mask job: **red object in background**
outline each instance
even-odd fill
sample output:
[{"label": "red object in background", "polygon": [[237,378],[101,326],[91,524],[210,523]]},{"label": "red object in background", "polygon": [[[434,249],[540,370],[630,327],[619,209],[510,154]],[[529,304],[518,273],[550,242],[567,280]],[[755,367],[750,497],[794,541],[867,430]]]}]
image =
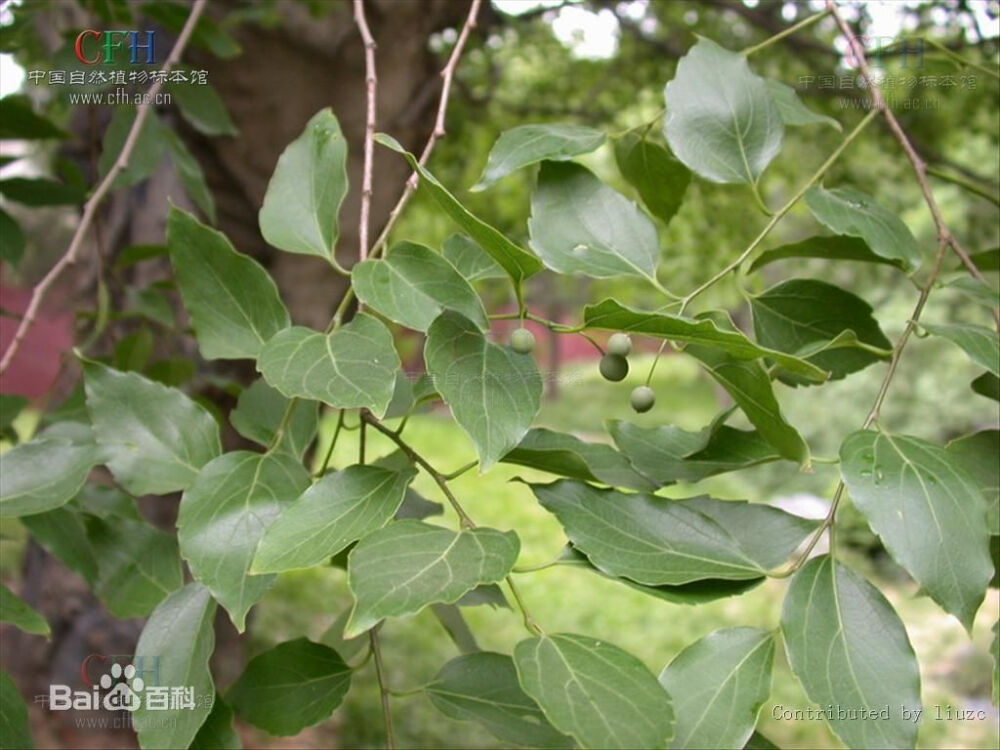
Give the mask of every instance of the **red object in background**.
[{"label": "red object in background", "polygon": [[[62,357],[73,345],[73,317],[71,313],[52,314],[44,304],[7,370],[0,378],[0,393],[21,395],[30,398],[36,398],[45,394],[54,385],[61,367]],[[21,315],[26,310],[32,291],[0,284],[0,305],[5,311]],[[21,319],[0,314],[0,352],[5,352],[13,339]]]}]

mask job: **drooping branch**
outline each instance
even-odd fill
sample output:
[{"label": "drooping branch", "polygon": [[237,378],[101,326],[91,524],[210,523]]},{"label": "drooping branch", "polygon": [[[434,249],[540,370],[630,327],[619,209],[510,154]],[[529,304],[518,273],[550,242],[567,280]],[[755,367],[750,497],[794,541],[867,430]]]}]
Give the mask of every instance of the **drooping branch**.
[{"label": "drooping branch", "polygon": [[[41,280],[34,286],[28,306],[20,322],[10,345],[0,360],[0,376],[8,369],[28,332],[36,319],[42,302],[49,290],[67,268],[77,261],[83,241],[94,220],[98,209],[119,175],[127,166],[144,124],[147,119],[158,94],[165,84],[167,76],[161,74],[148,90],[138,109],[121,151],[113,164],[84,206],[83,213],[65,253]],[[161,68],[161,73],[168,73],[179,60],[205,7],[207,0],[195,0],[188,17],[168,57]]]},{"label": "drooping branch", "polygon": [[[873,106],[882,113],[892,133],[903,149],[914,170],[922,193],[933,218],[940,243],[949,246],[960,259],[973,277],[982,282],[987,283],[980,270],[960,244],[944,220],[928,180],[928,170],[927,165],[914,148],[910,140],[886,101],[873,77],[862,46],[832,0],[827,0],[827,6],[845,36],[871,93]],[[1000,326],[1000,313],[995,308],[994,314]]]},{"label": "drooping branch", "polygon": [[[476,25],[482,0],[472,0],[466,20],[458,36],[451,54],[441,73],[443,81],[434,127],[419,157],[419,164],[422,166],[426,164],[437,142],[446,132],[446,114],[455,72],[471,31]],[[417,186],[419,178],[415,170],[408,180],[401,196],[392,210],[384,228],[372,246],[370,254],[374,255],[386,241],[395,223]]]},{"label": "drooping branch", "polygon": [[372,189],[374,138],[376,127],[376,107],[377,81],[375,52],[376,44],[366,20],[363,0],[354,0],[354,17],[364,45],[366,80],[366,120],[364,142],[364,158],[359,226],[359,260],[364,261],[368,254],[369,231]]}]

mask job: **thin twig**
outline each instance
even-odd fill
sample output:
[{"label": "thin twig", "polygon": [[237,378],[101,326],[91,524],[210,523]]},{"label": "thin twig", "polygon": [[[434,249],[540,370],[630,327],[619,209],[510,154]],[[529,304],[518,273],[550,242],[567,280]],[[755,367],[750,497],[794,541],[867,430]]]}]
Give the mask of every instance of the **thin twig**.
[{"label": "thin twig", "polygon": [[[460,58],[472,29],[476,27],[481,0],[472,0],[467,18],[459,34],[451,54],[441,73],[443,83],[434,128],[426,143],[418,161],[422,167],[426,164],[439,138],[446,134],[445,123],[448,103],[455,71]],[[385,226],[371,249],[371,255],[375,255],[385,243],[395,223],[417,186],[419,177],[415,170],[406,183],[403,193],[391,212]]]},{"label": "thin twig", "polygon": [[345,409],[338,409],[338,417],[334,433],[322,464],[314,475],[315,479],[324,475],[328,467],[340,433],[344,426]]},{"label": "thin twig", "polygon": [[390,707],[390,696],[391,692],[387,686],[378,637],[378,625],[369,630],[370,646],[371,652],[374,656],[375,669],[380,691],[382,708],[387,738],[387,749],[393,750],[396,746]]},{"label": "thin twig", "polygon": [[[76,262],[84,239],[104,198],[110,191],[117,177],[126,167],[138,140],[144,123],[148,117],[158,93],[163,88],[166,76],[159,76],[149,89],[136,111],[136,115],[121,151],[114,163],[85,204],[82,216],[75,230],[67,251],[33,289],[28,307],[7,350],[0,361],[0,375],[7,370],[38,314],[40,306],[47,292],[66,268]],[[168,73],[178,61],[208,0],[195,0],[190,13],[166,61],[161,69],[162,73]]]},{"label": "thin twig", "polygon": [[461,505],[448,485],[446,476],[434,467],[395,432],[383,424],[373,415],[366,411],[361,411],[361,419],[370,425],[393,441],[411,460],[425,470],[429,476],[433,479],[458,515],[462,526],[466,528],[475,528],[476,525]]},{"label": "thin twig", "polygon": [[856,127],[850,132],[817,170],[772,217],[764,228],[742,253],[732,262],[683,298],[681,307],[678,315],[682,315],[688,304],[695,298],[741,265],[768,235],[771,231],[815,183],[819,181],[851,143],[871,121],[878,114],[874,111],[868,113]]},{"label": "thin twig", "polygon": [[[927,165],[917,152],[883,96],[881,91],[873,77],[862,46],[848,24],[839,12],[834,0],[827,0],[827,6],[845,36],[870,91],[875,111],[882,112],[891,131],[905,152],[913,168],[926,203],[932,215],[940,241],[951,247],[973,277],[986,284],[984,276],[953,234],[944,220],[927,177],[928,173]],[[994,317],[1000,327],[1000,310],[994,308]]]},{"label": "thin twig", "polygon": [[742,51],[743,56],[748,56],[755,53],[788,36],[791,35],[829,15],[830,10],[824,10],[806,18],[788,27],[757,44],[747,48]]},{"label": "thin twig", "polygon": [[364,44],[366,79],[366,122],[364,142],[364,160],[359,223],[359,260],[364,262],[368,253],[368,245],[372,189],[374,138],[376,127],[376,106],[377,82],[375,50],[376,44],[366,20],[363,0],[354,0],[354,18]]}]

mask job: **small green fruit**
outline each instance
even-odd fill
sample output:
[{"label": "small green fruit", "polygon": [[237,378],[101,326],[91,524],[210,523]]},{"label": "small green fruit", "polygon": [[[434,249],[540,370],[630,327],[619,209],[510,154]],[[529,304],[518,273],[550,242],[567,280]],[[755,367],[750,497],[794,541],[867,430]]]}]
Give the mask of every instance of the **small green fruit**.
[{"label": "small green fruit", "polygon": [[650,410],[655,404],[655,393],[649,386],[638,386],[632,392],[630,398],[630,402],[633,409],[638,413],[644,413]]},{"label": "small green fruit", "polygon": [[623,380],[629,372],[629,366],[627,360],[621,355],[609,353],[603,356],[599,364],[599,371],[604,378],[610,381],[617,382]]},{"label": "small green fruit", "polygon": [[522,354],[529,354],[534,350],[535,344],[535,337],[530,331],[524,328],[518,328],[511,333],[510,342],[511,348],[516,352]]},{"label": "small green fruit", "polygon": [[632,342],[629,336],[623,333],[615,333],[609,339],[607,345],[607,353],[626,357],[630,354],[632,347]]}]

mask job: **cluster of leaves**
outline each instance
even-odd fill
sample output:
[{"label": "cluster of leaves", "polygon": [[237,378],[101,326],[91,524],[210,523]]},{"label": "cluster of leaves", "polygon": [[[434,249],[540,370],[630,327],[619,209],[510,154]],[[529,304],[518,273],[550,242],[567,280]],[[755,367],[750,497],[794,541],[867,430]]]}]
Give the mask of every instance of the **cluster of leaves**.
[{"label": "cluster of leaves", "polygon": [[[456,634],[462,655],[447,663],[423,690],[446,716],[479,722],[503,741],[538,747],[736,747],[767,742],[754,732],[759,708],[769,696],[773,655],[780,642],[810,699],[855,714],[890,707],[890,717],[873,721],[828,717],[832,729],[851,747],[911,747],[918,727],[901,713],[921,706],[919,667],[900,618],[879,589],[830,553],[810,559],[795,552],[834,523],[804,519],[770,506],[701,496],[674,501],[655,494],[659,488],[769,462],[810,467],[810,447],[781,411],[776,384],[813,388],[890,358],[894,351],[865,300],[826,281],[793,277],[748,298],[754,335],[740,331],[724,311],[684,312],[701,290],[676,298],[659,281],[656,221],[670,222],[692,177],[758,188],[762,173],[780,152],[785,127],[838,124],[809,111],[788,86],[753,74],[745,57],[702,38],[681,61],[666,89],[665,143],[650,137],[649,126],[612,138],[617,165],[642,202],[641,208],[573,159],[608,142],[605,132],[574,125],[527,125],[508,131],[495,144],[477,189],[486,189],[516,170],[539,163],[526,250],[477,217],[391,136],[377,140],[411,162],[423,189],[461,230],[438,250],[406,241],[353,266],[350,286],[327,331],[294,326],[266,269],[192,214],[171,207],[167,243],[178,287],[204,359],[253,360],[261,377],[242,392],[229,424],[263,449],[223,452],[217,415],[179,389],[113,363],[81,357],[85,408],[61,410],[35,438],[2,454],[0,516],[18,517],[40,544],[89,581],[113,614],[148,617],[135,656],[160,660],[159,685],[193,686],[198,696],[212,696],[213,616],[221,604],[238,630],[280,572],[328,564],[345,567],[353,599],[327,644],[291,639],[255,657],[225,694],[191,709],[135,714],[142,747],[233,746],[233,713],[273,734],[292,735],[329,717],[351,687],[352,659],[384,623],[431,607],[454,634],[463,604],[506,601],[499,584],[507,584],[530,632],[509,655],[474,650]],[[690,645],[656,676],[638,659],[601,637],[545,631],[511,581],[521,546],[516,531],[477,527],[437,471],[403,438],[404,418],[422,403],[443,402],[476,447],[480,472],[504,461],[551,473],[555,482],[530,486],[539,503],[563,525],[569,543],[560,564],[577,565],[655,597],[694,604],[743,593],[770,576],[791,578],[779,627],[722,629]],[[497,344],[475,284],[485,278],[508,278],[524,319],[523,283],[545,268],[561,274],[644,279],[668,298],[660,310],[638,310],[610,298],[587,306],[577,327],[541,320],[561,335],[606,331],[668,342],[696,359],[735,404],[698,432],[617,422],[607,426],[613,446],[533,427],[544,385],[528,343]],[[963,436],[944,447],[875,427],[845,436],[839,462],[846,490],[891,554],[942,608],[969,628],[994,574],[989,545],[998,532],[997,430]],[[280,158],[260,211],[260,232],[278,250],[333,259],[347,189],[345,138],[332,111],[318,112]],[[800,193],[817,222],[833,232],[750,256],[737,278],[790,256],[886,264],[913,275],[924,255],[905,223],[853,186],[823,187],[821,169]],[[383,432],[399,449],[378,461],[331,468],[328,454],[312,474],[304,467],[322,407],[358,413],[360,428]],[[995,400],[1000,372],[997,334],[979,324],[924,325],[924,329],[954,342],[987,370],[973,388]],[[133,497],[181,492],[177,539],[142,520]],[[403,370],[393,342],[393,324],[425,334],[426,374],[413,381]],[[430,473],[458,515],[457,529],[425,520],[443,510],[409,488],[418,469]],[[45,620],[4,588],[3,616],[29,632],[46,633]],[[6,676],[0,715],[22,737],[25,710]],[[87,484],[91,469],[106,465],[116,486]],[[739,408],[753,429],[726,424]],[[976,287],[972,297],[995,305],[991,290]],[[610,356],[624,358],[628,346],[618,337]],[[344,320],[354,297],[364,308]]]}]

